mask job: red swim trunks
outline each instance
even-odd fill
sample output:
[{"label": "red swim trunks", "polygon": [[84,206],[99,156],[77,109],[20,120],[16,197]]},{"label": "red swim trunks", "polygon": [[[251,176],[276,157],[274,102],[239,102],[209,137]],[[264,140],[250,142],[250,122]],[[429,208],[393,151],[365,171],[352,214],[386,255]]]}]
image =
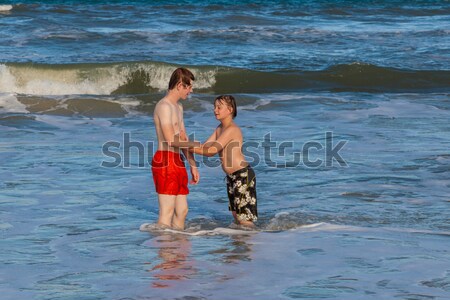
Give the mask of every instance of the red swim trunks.
[{"label": "red swim trunks", "polygon": [[172,151],[164,151],[158,150],[154,155],[152,161],[152,173],[157,194],[176,195],[185,195],[189,194],[188,183],[188,177],[183,158],[180,153],[176,153]]}]

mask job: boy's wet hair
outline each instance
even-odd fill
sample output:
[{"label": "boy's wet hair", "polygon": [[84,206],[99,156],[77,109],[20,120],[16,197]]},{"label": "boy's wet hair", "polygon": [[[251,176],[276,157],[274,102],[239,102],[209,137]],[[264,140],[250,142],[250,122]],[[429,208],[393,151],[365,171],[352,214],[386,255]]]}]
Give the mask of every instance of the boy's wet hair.
[{"label": "boy's wet hair", "polygon": [[169,82],[168,89],[170,90],[174,89],[179,82],[180,82],[186,85],[191,85],[195,78],[192,72],[185,68],[177,68],[172,74],[170,79]]},{"label": "boy's wet hair", "polygon": [[232,108],[233,112],[233,120],[237,115],[237,109],[236,102],[234,97],[230,95],[221,95],[217,97],[216,98],[214,102],[218,101],[222,101]]}]

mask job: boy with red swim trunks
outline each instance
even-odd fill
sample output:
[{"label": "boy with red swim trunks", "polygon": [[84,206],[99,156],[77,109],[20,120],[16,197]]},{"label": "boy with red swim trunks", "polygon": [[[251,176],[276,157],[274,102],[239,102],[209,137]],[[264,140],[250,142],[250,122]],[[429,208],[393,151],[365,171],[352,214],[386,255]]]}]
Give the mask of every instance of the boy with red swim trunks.
[{"label": "boy with red swim trunks", "polygon": [[188,210],[187,195],[189,193],[188,184],[188,177],[184,163],[183,157],[179,150],[183,152],[189,163],[192,177],[191,184],[197,184],[199,180],[199,173],[193,155],[185,149],[180,149],[183,143],[179,141],[179,136],[180,132],[185,132],[183,116],[183,107],[179,100],[186,100],[189,95],[192,91],[192,86],[195,79],[194,75],[188,70],[184,68],[178,68],[173,72],[169,81],[169,85],[168,92],[165,97],[160,100],[155,107],[154,116],[154,120],[158,141],[158,151],[153,155],[152,166],[152,170],[156,191],[158,195],[159,209],[158,225],[165,226],[176,229],[183,230]]}]

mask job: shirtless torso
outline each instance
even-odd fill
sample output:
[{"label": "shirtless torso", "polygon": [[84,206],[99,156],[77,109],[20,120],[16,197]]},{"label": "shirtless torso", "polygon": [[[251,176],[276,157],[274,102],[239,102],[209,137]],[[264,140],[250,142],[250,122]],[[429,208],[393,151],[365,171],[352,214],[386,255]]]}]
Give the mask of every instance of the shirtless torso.
[{"label": "shirtless torso", "polygon": [[242,152],[243,138],[242,133],[239,127],[236,124],[232,123],[227,126],[219,125],[216,130],[216,141],[221,142],[221,137],[225,137],[225,140],[222,141],[226,143],[221,151],[219,151],[219,155],[221,159],[223,171],[227,174],[230,174],[247,166],[248,164],[246,161]]},{"label": "shirtless torso", "polygon": [[[158,141],[158,150],[169,150],[178,153],[180,152],[180,148],[176,147],[169,146],[169,142],[171,141],[173,136],[179,134],[182,129],[184,132],[183,110],[183,106],[179,103],[173,104],[165,98],[162,98],[158,103],[155,108],[154,115],[154,119],[155,125]],[[164,133],[166,133],[167,137]]]},{"label": "shirtless torso", "polygon": [[237,223],[245,226],[254,227],[254,223],[257,219],[256,196],[256,178],[253,170],[246,161],[242,152],[243,144],[243,137],[241,129],[233,120],[237,113],[235,99],[229,95],[223,95],[216,98],[214,102],[214,114],[220,125],[216,128],[207,141],[199,146],[194,146],[188,150],[197,154],[208,156],[213,156],[217,154],[220,156],[222,168],[227,175],[227,189],[229,200],[229,208],[232,212],[234,218]]},{"label": "shirtless torso", "polygon": [[220,124],[209,138],[205,142],[201,147],[191,149],[189,150],[200,155],[211,156],[217,154],[220,156],[223,170],[226,174],[230,174],[247,166],[248,165],[242,152],[243,140],[243,136],[241,130],[238,125],[234,123],[232,116],[232,110],[230,110],[228,106],[220,101],[216,101],[214,111],[216,117],[220,122]]},{"label": "shirtless torso", "polygon": [[193,155],[185,149],[180,149],[181,145],[176,139],[180,132],[185,132],[183,117],[183,108],[180,101],[187,99],[193,88],[192,84],[195,78],[191,72],[184,68],[178,68],[173,72],[169,81],[168,92],[157,104],[154,111],[154,122],[158,143],[158,148],[152,159],[152,172],[156,191],[158,195],[159,211],[158,225],[179,229],[184,229],[184,225],[188,210],[187,195],[189,193],[188,184],[188,178],[183,157],[179,153],[182,151],[189,164],[192,177],[191,184],[196,184],[199,180],[199,175]]}]

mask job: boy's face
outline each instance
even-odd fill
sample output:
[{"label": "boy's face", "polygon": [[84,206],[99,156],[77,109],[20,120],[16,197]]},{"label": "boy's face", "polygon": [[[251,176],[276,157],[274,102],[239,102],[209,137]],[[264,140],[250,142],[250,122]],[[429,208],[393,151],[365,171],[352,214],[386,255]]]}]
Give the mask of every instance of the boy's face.
[{"label": "boy's face", "polygon": [[184,100],[186,100],[190,94],[191,93],[193,92],[193,82],[191,81],[189,85],[186,84],[180,81],[177,86],[178,90],[180,93],[180,98]]},{"label": "boy's face", "polygon": [[231,107],[226,103],[222,100],[216,100],[214,104],[214,114],[217,120],[221,120],[231,115],[232,113],[233,112]]}]

